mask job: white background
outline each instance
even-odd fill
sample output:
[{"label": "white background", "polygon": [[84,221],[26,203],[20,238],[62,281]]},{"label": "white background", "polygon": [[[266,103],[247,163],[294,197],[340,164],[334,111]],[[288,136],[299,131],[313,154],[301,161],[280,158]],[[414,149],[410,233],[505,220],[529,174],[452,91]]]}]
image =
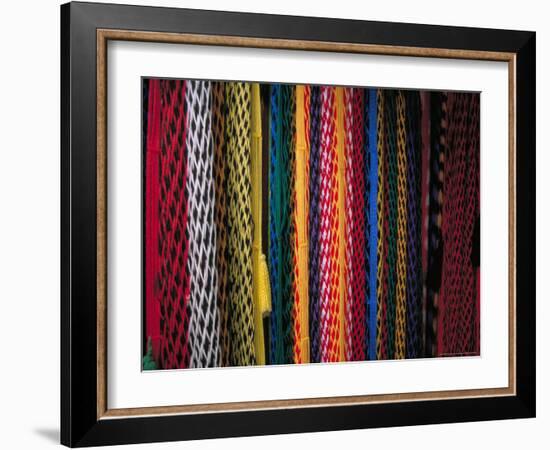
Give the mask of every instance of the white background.
[{"label": "white background", "polygon": [[[357,395],[500,387],[508,387],[508,230],[504,225],[508,219],[508,168],[506,155],[508,148],[508,68],[505,62],[473,61],[394,57],[378,55],[346,55],[323,52],[299,52],[284,50],[248,49],[128,42],[113,42],[108,45],[108,190],[108,340],[108,408],[120,408],[169,405]],[[481,357],[302,365],[202,370],[140,372],[139,365],[141,350],[140,279],[142,269],[140,252],[141,220],[141,141],[140,84],[142,75],[163,77],[240,79],[291,82],[412,88],[451,89],[481,92],[481,132]]]},{"label": "white background", "polygon": [[[3,448],[41,448],[54,445],[58,442],[59,403],[59,1],[43,1],[5,2],[0,21],[2,58],[0,108],[0,186],[2,213],[0,224],[0,283],[2,287],[0,317],[0,417],[1,421],[0,444]],[[222,445],[227,449],[265,448],[313,448],[378,447],[437,448],[456,449],[489,447],[503,449],[523,447],[548,448],[550,422],[549,353],[544,343],[550,342],[550,331],[544,325],[549,312],[547,291],[541,290],[550,268],[544,257],[550,250],[548,232],[539,232],[537,238],[537,276],[538,400],[537,419],[324,433],[198,442],[143,445],[139,448],[182,448],[215,449]],[[303,2],[284,0],[262,4],[256,1],[235,0],[231,2],[203,0],[199,1],[162,1],[154,4],[162,5],[349,18],[533,30],[537,31],[537,149],[538,230],[548,229],[550,224],[546,206],[549,178],[545,173],[550,163],[547,149],[550,143],[544,132],[550,117],[542,108],[550,100],[547,80],[550,76],[548,58],[550,39],[544,1],[500,2],[495,15],[495,3],[464,0],[446,9],[440,1],[387,1],[365,4],[351,0]],[[150,4],[154,2],[132,0],[137,4]]]}]

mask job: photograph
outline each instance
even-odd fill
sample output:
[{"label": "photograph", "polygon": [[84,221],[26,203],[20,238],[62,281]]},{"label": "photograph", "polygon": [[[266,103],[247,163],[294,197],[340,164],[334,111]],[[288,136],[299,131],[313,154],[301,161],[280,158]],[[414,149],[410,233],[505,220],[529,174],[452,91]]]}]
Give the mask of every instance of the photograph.
[{"label": "photograph", "polygon": [[480,193],[480,96],[479,92],[429,91],[256,82],[142,78],[144,327],[143,332],[143,370],[365,361],[480,355]]}]

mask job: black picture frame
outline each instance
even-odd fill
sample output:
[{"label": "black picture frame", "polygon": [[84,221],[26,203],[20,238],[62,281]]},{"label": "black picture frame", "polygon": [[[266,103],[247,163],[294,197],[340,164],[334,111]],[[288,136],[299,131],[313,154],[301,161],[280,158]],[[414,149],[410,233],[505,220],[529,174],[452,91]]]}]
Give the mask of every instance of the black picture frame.
[{"label": "black picture frame", "polygon": [[[532,32],[287,16],[87,3],[78,2],[61,5],[61,443],[71,447],[305,432],[534,417],[536,408],[535,345],[535,106],[536,101],[535,64],[536,34]],[[511,53],[515,55],[515,143],[516,243],[515,266],[516,330],[515,395],[470,398],[241,411],[110,418],[98,417],[97,248],[97,82],[96,75],[98,29],[131,30],[164,33],[186,33],[306,41],[312,41],[439,49]]]}]

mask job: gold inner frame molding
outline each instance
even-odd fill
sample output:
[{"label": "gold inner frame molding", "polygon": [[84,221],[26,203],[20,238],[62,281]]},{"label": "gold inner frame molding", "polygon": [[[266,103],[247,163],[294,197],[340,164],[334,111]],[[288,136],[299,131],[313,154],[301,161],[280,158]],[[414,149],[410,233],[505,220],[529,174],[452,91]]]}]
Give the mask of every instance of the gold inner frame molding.
[{"label": "gold inner frame molding", "polygon": [[[412,401],[455,399],[481,397],[512,396],[516,394],[516,237],[515,233],[516,215],[516,173],[515,169],[516,149],[515,137],[516,123],[516,53],[446,49],[331,42],[254,38],[246,37],[168,33],[107,29],[97,29],[97,235],[97,420],[136,416],[211,413],[256,410],[335,406]],[[508,62],[509,84],[509,228],[508,240],[509,250],[509,328],[508,387],[498,388],[384,394],[240,402],[110,409],[107,403],[107,244],[107,46],[108,40],[149,42],[296,50],[372,54],[396,56],[423,57],[496,61]]]}]

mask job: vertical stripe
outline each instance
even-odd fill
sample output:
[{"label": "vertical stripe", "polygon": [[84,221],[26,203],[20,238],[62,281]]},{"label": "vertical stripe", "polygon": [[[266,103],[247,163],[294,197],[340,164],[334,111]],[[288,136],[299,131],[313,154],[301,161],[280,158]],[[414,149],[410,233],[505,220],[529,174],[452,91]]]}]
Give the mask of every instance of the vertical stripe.
[{"label": "vertical stripe", "polygon": [[477,284],[473,253],[476,226],[478,215],[477,209],[478,183],[477,155],[479,146],[478,115],[477,96],[464,93],[448,93],[448,129],[445,150],[445,164],[446,172],[443,187],[442,233],[443,239],[443,254],[442,277],[440,296],[440,319],[438,323],[438,356],[477,354],[476,331],[477,301]]},{"label": "vertical stripe", "polygon": [[269,253],[269,265],[272,301],[272,308],[270,332],[270,364],[281,364],[283,360],[282,323],[283,308],[282,287],[282,267],[281,204],[281,185],[282,179],[281,164],[281,137],[282,133],[281,96],[281,86],[274,83],[271,87],[270,112],[270,159],[269,192],[269,206],[270,214],[269,237],[270,244]]},{"label": "vertical stripe", "polygon": [[189,323],[189,304],[190,275],[186,263],[188,256],[188,204],[185,189],[188,174],[186,140],[187,129],[185,101],[186,82],[179,80],[160,80],[161,102],[160,195],[161,200],[159,214],[159,239],[161,315],[162,344],[161,349],[161,364],[163,369],[180,369],[189,367],[190,350],[188,341]]},{"label": "vertical stripe", "polygon": [[214,213],[216,228],[216,263],[218,284],[217,295],[217,301],[220,318],[220,366],[229,366],[230,345],[229,326],[230,321],[228,299],[228,273],[229,269],[228,256],[228,226],[227,169],[227,144],[229,127],[226,98],[226,82],[212,82],[212,130],[214,145],[214,164],[215,198]]},{"label": "vertical stripe", "polygon": [[369,179],[369,207],[368,215],[370,231],[369,236],[369,300],[369,310],[368,324],[369,334],[368,351],[369,359],[373,360],[376,359],[377,317],[377,278],[378,256],[378,219],[377,210],[378,188],[378,144],[377,140],[378,134],[378,113],[377,109],[378,99],[376,88],[368,91],[368,137]]},{"label": "vertical stripe", "polygon": [[426,333],[427,309],[427,299],[428,241],[429,207],[430,169],[430,163],[431,141],[430,132],[431,112],[430,108],[431,98],[431,93],[423,90],[420,94],[421,102],[421,133],[422,137],[421,154],[421,229],[422,236],[421,240],[422,266],[422,298],[421,345],[419,356],[425,356],[426,340]]},{"label": "vertical stripe", "polygon": [[187,262],[188,271],[191,275],[189,305],[190,309],[189,338],[191,352],[190,367],[217,367],[220,363],[219,330],[219,311],[217,305],[216,238],[216,228],[214,222],[214,204],[215,200],[213,170],[213,140],[211,122],[211,82],[192,80],[188,82],[185,95],[188,129],[186,140],[188,164],[188,174],[185,191],[188,199],[188,208],[189,252]]},{"label": "vertical stripe", "polygon": [[158,364],[159,360],[161,343],[160,320],[159,269],[159,213],[160,199],[159,174],[161,109],[160,87],[158,79],[144,80],[144,82],[149,83],[148,96],[147,131],[145,143],[146,160],[145,177],[145,205],[146,209],[145,226],[145,240],[144,257],[146,266],[145,271],[146,330],[146,336],[151,343],[153,360]]},{"label": "vertical stripe", "polygon": [[320,163],[321,157],[320,153],[321,133],[321,92],[319,86],[311,86],[310,109],[310,147],[309,170],[309,202],[308,221],[309,243],[309,302],[310,358],[311,362],[320,362],[320,247],[319,243],[320,239]]},{"label": "vertical stripe", "polygon": [[345,168],[346,184],[345,198],[346,212],[345,232],[346,244],[346,264],[345,271],[347,292],[346,305],[346,360],[353,361],[361,361],[366,359],[365,349],[367,344],[365,335],[367,330],[366,313],[367,282],[369,265],[366,255],[367,248],[366,239],[368,235],[366,228],[366,223],[368,219],[367,202],[367,189],[365,181],[366,170],[365,165],[366,155],[364,142],[365,134],[364,115],[365,111],[364,102],[364,90],[357,88],[346,88],[344,92],[345,108],[345,154],[346,164]]},{"label": "vertical stripe", "polygon": [[302,232],[303,240],[300,247],[301,253],[300,260],[302,264],[302,268],[301,272],[302,280],[301,315],[300,314],[302,339],[302,358],[303,362],[310,363],[309,313],[309,230],[308,226],[309,222],[309,206],[310,202],[309,185],[309,171],[310,149],[311,145],[310,138],[310,129],[311,125],[310,120],[311,86],[304,86],[304,109],[303,114],[305,147],[304,160],[303,162],[305,179],[303,184],[304,196],[303,200],[304,204],[303,209],[303,227]]},{"label": "vertical stripe", "polygon": [[308,136],[309,126],[307,122],[310,115],[305,113],[309,108],[309,87],[298,85],[296,89],[296,111],[295,120],[296,126],[295,179],[294,201],[295,205],[294,212],[294,221],[295,233],[293,242],[294,246],[294,304],[292,317],[294,338],[294,354],[293,363],[309,362],[308,311],[308,247],[307,224],[307,196],[308,181],[307,177],[308,145]]},{"label": "vertical stripe", "polygon": [[338,184],[337,180],[338,166],[338,157],[336,145],[336,139],[335,88],[324,85],[321,89],[322,106],[321,125],[321,168],[320,211],[321,224],[320,231],[320,262],[321,346],[321,362],[333,362],[338,361],[339,353],[339,325],[338,264]]},{"label": "vertical stripe", "polygon": [[344,117],[345,113],[344,98],[344,92],[342,87],[335,88],[336,102],[336,135],[337,157],[337,195],[338,222],[336,227],[338,239],[336,243],[337,247],[337,267],[335,275],[338,278],[336,283],[338,295],[334,298],[338,305],[334,308],[338,311],[337,327],[338,337],[337,337],[339,349],[338,354],[338,361],[346,361],[345,348],[345,314],[346,296],[345,253],[346,238],[345,233],[345,220],[346,216],[345,207],[345,166],[346,162],[345,143],[345,134]]},{"label": "vertical stripe", "polygon": [[232,365],[255,365],[252,269],[252,232],[250,155],[250,83],[234,82],[229,85],[227,90],[228,98],[228,112],[231,122],[231,131],[228,143],[228,162],[229,230],[228,249],[230,257],[229,278],[229,299],[231,320],[230,324],[231,350],[230,361]]},{"label": "vertical stripe", "polygon": [[422,171],[421,167],[422,139],[420,124],[420,93],[413,91],[408,91],[406,95],[407,170],[408,213],[407,222],[407,275],[406,328],[406,358],[416,358],[421,355],[422,347],[421,331],[422,327],[422,259],[421,250],[422,246],[421,231],[421,183]]},{"label": "vertical stripe", "polygon": [[441,223],[442,219],[441,214],[443,198],[444,164],[446,142],[445,138],[447,126],[447,118],[446,114],[447,104],[447,93],[433,92],[431,96],[431,128],[430,132],[431,142],[430,160],[429,195],[428,250],[428,265],[426,285],[427,289],[426,312],[426,332],[425,357],[431,357],[437,355],[438,303],[441,282],[442,248]]},{"label": "vertical stripe", "polygon": [[409,199],[407,197],[407,163],[406,142],[405,119],[405,96],[403,91],[398,91],[396,104],[397,110],[397,212],[397,256],[396,267],[397,271],[395,301],[396,307],[395,330],[395,359],[403,359],[405,356],[406,307],[407,245],[407,203]]},{"label": "vertical stripe", "polygon": [[388,232],[386,238],[388,248],[386,261],[388,273],[388,286],[386,306],[386,322],[388,339],[387,356],[388,359],[394,359],[395,345],[396,294],[397,276],[397,241],[398,197],[397,174],[398,170],[397,163],[397,138],[396,134],[397,130],[396,91],[392,90],[387,90],[386,95],[385,136],[387,144],[386,155],[387,164],[386,168],[387,172],[387,196],[386,211],[388,228]]},{"label": "vertical stripe", "polygon": [[254,315],[254,346],[257,366],[266,364],[264,328],[263,319],[268,315],[271,309],[270,288],[265,256],[262,249],[262,202],[263,198],[262,183],[262,132],[260,87],[258,83],[252,83],[251,88],[251,127],[250,131],[251,153],[251,186],[253,230],[252,256],[253,270],[253,293]]},{"label": "vertical stripe", "polygon": [[387,358],[387,337],[386,314],[387,292],[387,276],[386,263],[387,247],[386,236],[387,232],[386,227],[387,218],[386,213],[386,205],[387,201],[386,197],[387,183],[385,178],[387,162],[386,154],[385,121],[385,106],[386,96],[384,91],[378,89],[377,94],[377,140],[378,174],[377,211],[377,228],[378,232],[377,251],[377,357],[378,360]]},{"label": "vertical stripe", "polygon": [[294,273],[294,249],[293,245],[295,233],[293,218],[293,212],[295,208],[295,154],[296,150],[295,141],[295,85],[282,85],[282,149],[281,153],[282,157],[281,224],[281,235],[284,240],[282,247],[282,260],[283,294],[282,317],[283,363],[287,364],[293,362],[293,351],[294,347],[292,321]]}]

